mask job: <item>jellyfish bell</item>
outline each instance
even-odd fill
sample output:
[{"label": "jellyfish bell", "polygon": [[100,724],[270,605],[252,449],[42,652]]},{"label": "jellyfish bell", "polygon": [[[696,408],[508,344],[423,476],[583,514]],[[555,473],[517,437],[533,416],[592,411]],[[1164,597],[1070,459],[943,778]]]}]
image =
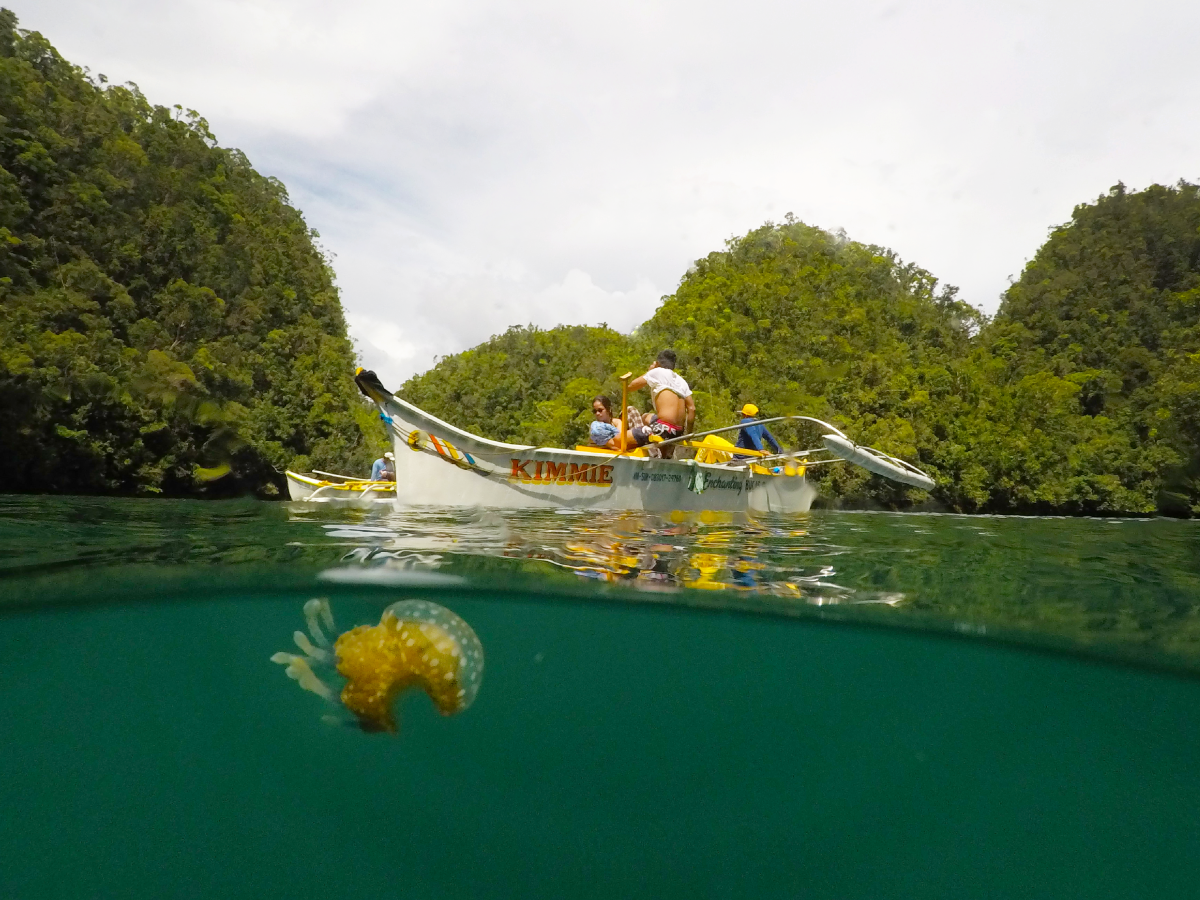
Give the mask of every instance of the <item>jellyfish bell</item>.
[{"label": "jellyfish bell", "polygon": [[416,686],[425,691],[441,714],[452,715],[465,709],[473,702],[479,687],[483,665],[483,652],[478,638],[467,623],[448,609],[424,600],[406,600],[385,608],[378,625],[358,627],[340,636],[334,646],[338,671],[348,680],[341,696],[342,704],[357,716],[364,730],[397,731],[392,708],[395,697],[408,687]]},{"label": "jellyfish bell", "polygon": [[[479,690],[484,662],[482,647],[476,634],[464,620],[441,605],[422,600],[404,600],[385,608],[378,624],[354,627],[331,642],[324,631],[337,631],[327,600],[310,600],[304,607],[310,636],[297,630],[293,639],[303,654],[277,653],[270,659],[287,667],[287,674],[304,688],[350,711],[363,731],[395,733],[398,729],[393,707],[398,694],[413,686],[425,691],[442,715],[454,715],[470,706]],[[318,669],[331,667],[346,681],[338,695],[316,674]]]}]

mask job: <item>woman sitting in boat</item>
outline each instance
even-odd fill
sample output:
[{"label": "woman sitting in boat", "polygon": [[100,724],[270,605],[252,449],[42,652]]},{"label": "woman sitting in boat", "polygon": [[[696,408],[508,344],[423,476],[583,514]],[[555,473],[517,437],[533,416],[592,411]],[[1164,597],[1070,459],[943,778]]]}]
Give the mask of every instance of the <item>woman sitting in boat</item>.
[{"label": "woman sitting in boat", "polygon": [[589,440],[592,445],[617,450],[623,449],[619,440],[621,430],[613,421],[610,398],[602,395],[595,397],[592,402],[593,419],[589,429]]},{"label": "woman sitting in boat", "polygon": [[[657,418],[656,422],[631,429],[631,434],[639,447],[649,443],[652,434],[667,440],[680,437],[690,431],[696,415],[696,409],[691,390],[687,383],[675,370],[677,359],[674,350],[666,349],[658,354],[648,372],[629,383],[629,390],[637,390],[647,386],[650,390]],[[669,445],[661,449],[664,458],[671,458],[675,445]]]},{"label": "woman sitting in boat", "polygon": [[610,398],[601,395],[594,398],[592,403],[593,419],[589,431],[589,440],[592,445],[618,451],[631,449],[636,445],[632,438],[623,438],[623,424],[621,420],[613,418]]}]

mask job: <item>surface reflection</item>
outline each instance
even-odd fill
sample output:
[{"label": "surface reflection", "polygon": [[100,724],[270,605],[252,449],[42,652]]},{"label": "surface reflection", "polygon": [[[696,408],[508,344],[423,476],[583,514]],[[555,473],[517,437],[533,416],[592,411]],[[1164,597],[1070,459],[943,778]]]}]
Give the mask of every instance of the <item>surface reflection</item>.
[{"label": "surface reflection", "polygon": [[309,595],[315,579],[336,571],[342,582],[455,584],[512,598],[605,598],[828,618],[946,631],[959,635],[1070,647],[1200,671],[1200,521],[968,516],[950,514],[816,511],[801,515],[656,515],[547,510],[389,509],[307,509],[276,503],[11,496],[0,498],[0,608],[124,601],[131,595],[166,597],[190,590],[282,590],[290,584]]},{"label": "surface reflection", "polygon": [[363,544],[348,549],[344,561],[362,565],[404,569],[437,569],[458,564],[464,556],[483,556],[530,562],[582,578],[652,591],[690,590],[739,592],[794,599],[812,605],[880,603],[896,606],[906,599],[902,592],[852,588],[838,583],[836,567],[830,561],[846,549],[810,535],[807,516],[763,518],[748,514],[721,512],[675,512],[665,515],[641,512],[556,513],[490,510],[465,512],[446,520],[443,513],[414,511],[384,514],[351,524],[343,522],[326,526],[329,537]]},{"label": "surface reflection", "polygon": [[1012,640],[1200,668],[1200,527],[1188,522],[997,517],[922,514],[813,512],[799,515],[671,514],[525,510],[412,509],[304,519],[322,526],[329,545],[341,546],[344,566],[434,572],[459,576],[471,584],[507,586],[549,595],[586,592],[588,585],[645,594],[647,600],[785,615],[809,615],[942,631],[965,637]]}]

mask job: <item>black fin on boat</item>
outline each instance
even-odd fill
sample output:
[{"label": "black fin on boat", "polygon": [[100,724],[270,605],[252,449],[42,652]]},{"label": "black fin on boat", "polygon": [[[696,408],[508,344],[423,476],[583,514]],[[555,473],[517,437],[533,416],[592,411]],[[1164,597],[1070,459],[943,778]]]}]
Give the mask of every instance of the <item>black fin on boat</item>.
[{"label": "black fin on boat", "polygon": [[360,369],[355,373],[355,381],[361,393],[370,399],[378,401],[391,396],[390,392],[384,387],[375,372],[370,370]]}]

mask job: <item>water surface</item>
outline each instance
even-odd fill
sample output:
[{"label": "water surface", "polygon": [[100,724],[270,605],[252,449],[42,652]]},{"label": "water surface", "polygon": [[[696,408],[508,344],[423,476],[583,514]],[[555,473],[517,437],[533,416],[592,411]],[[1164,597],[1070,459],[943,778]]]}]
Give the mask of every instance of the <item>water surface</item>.
[{"label": "water surface", "polygon": [[[1171,520],[1027,519],[827,512],[750,519],[538,512],[333,510],[281,504],[0,498],[0,713],[4,778],[0,779],[0,896],[9,897],[517,897],[1068,897],[1191,896],[1198,881],[1200,787],[1200,526]],[[326,724],[331,706],[286,678],[270,655],[291,648],[306,599],[327,596],[341,629],[377,622],[388,603],[418,596],[452,609],[476,630],[487,658],[476,704],[443,719],[420,692],[403,696],[397,736]]]}]

